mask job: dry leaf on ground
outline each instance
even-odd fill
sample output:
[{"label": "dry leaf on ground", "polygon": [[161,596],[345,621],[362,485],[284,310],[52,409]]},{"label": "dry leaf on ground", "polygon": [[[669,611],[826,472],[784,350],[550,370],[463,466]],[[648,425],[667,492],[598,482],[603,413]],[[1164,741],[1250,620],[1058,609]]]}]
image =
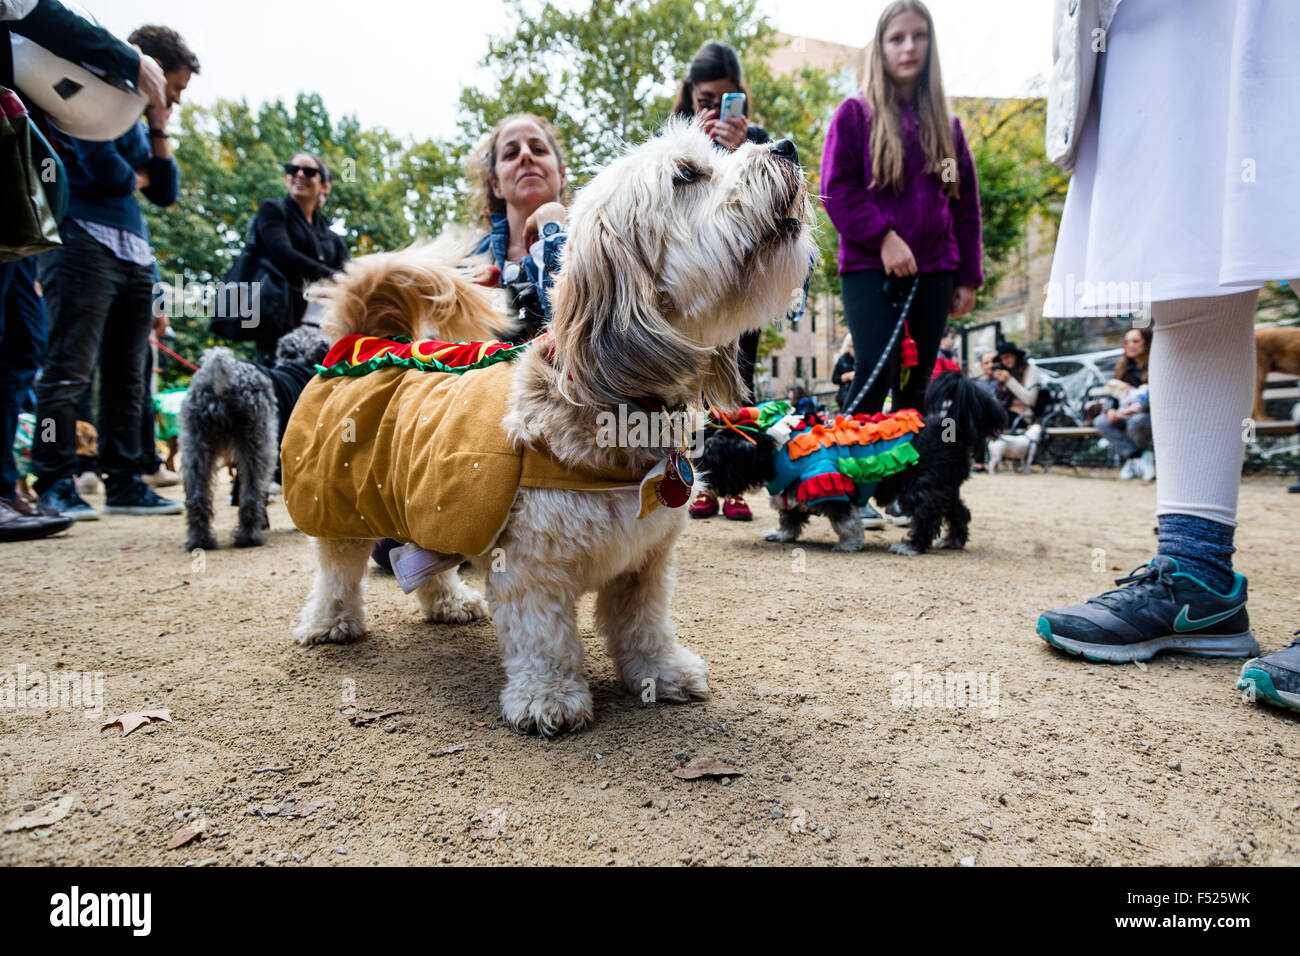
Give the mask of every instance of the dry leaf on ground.
[{"label": "dry leaf on ground", "polygon": [[166,709],[153,710],[128,713],[108,720],[101,727],[101,731],[115,725],[121,726],[123,731],[121,736],[125,737],[133,731],[144,725],[155,721],[172,722],[171,713]]},{"label": "dry leaf on ground", "polygon": [[741,775],[745,772],[711,757],[699,757],[673,771],[673,775],[681,779],[691,780],[706,777],[728,777]]},{"label": "dry leaf on ground", "polygon": [[5,825],[3,832],[7,833],[49,826],[65,817],[71,809],[75,798],[68,795],[39,808],[27,814],[17,817]]},{"label": "dry leaf on ground", "polygon": [[173,850],[183,846],[194,841],[202,836],[203,830],[196,828],[187,828],[179,831],[169,840],[166,846],[166,850]]}]

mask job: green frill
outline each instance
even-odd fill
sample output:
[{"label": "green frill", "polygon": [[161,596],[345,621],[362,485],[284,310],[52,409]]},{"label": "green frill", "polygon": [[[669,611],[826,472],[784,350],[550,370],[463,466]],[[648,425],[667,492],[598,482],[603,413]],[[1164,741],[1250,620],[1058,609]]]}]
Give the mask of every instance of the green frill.
[{"label": "green frill", "polygon": [[[330,367],[316,365],[317,374],[322,378],[339,377],[359,377],[386,368],[399,368],[458,375],[468,371],[485,368],[503,361],[510,361],[527,349],[531,343],[525,342],[495,352],[472,364],[461,366],[449,366],[438,360],[421,361],[412,357],[401,358],[389,353],[384,353],[355,365],[343,360]],[[411,342],[410,337],[392,336],[388,340],[404,344]]]},{"label": "green frill", "polygon": [[897,473],[914,464],[920,457],[910,442],[869,457],[857,458],[844,457],[837,460],[838,470],[857,484],[875,483],[890,475]]}]

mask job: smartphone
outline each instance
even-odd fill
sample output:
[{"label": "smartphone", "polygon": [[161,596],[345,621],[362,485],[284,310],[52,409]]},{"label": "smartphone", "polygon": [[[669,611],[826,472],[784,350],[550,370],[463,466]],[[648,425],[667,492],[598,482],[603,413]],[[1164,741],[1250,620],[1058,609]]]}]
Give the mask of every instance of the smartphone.
[{"label": "smartphone", "polygon": [[744,118],[745,93],[735,92],[722,95],[719,111],[719,119],[724,122],[733,118]]}]

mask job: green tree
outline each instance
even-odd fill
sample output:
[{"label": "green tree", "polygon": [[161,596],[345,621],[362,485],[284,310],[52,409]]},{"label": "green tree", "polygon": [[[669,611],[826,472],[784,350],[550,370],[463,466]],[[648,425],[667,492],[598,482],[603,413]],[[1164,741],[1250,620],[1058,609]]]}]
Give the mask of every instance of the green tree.
[{"label": "green tree", "polygon": [[[491,38],[483,63],[494,79],[489,89],[466,87],[460,95],[462,150],[471,150],[500,118],[515,112],[532,112],[551,120],[564,138],[571,183],[578,188],[590,177],[592,168],[611,160],[624,146],[651,138],[669,116],[675,94],[693,55],[704,41],[715,38],[736,48],[752,98],[750,119],[777,138],[787,137],[796,143],[813,192],[818,190],[821,146],[832,111],[845,93],[836,73],[806,67],[791,75],[775,76],[766,62],[776,42],[775,28],[757,9],[757,0],[594,0],[582,9],[568,9],[555,3],[507,0],[507,16],[519,26],[510,34]],[[829,284],[838,292],[834,263],[835,235],[818,204],[823,267],[817,274],[815,292]]]},{"label": "green tree", "polygon": [[[989,293],[1014,266],[1034,217],[1041,217],[1056,229],[1068,182],[1066,175],[1047,159],[1043,143],[1046,103],[1044,98],[1005,99],[956,99],[952,106],[962,120],[978,175],[982,220],[984,288]],[[987,296],[979,300],[987,305]]]},{"label": "green tree", "polygon": [[[223,276],[242,247],[259,202],[285,195],[282,165],[295,151],[306,150],[320,155],[331,170],[332,186],[326,211],[353,255],[402,247],[418,236],[433,235],[454,217],[458,202],[459,159],[450,145],[433,140],[409,141],[380,128],[364,129],[354,116],[333,122],[318,94],[300,94],[291,110],[279,101],[264,103],[254,111],[246,102],[221,100],[209,108],[188,105],[182,108],[175,156],[182,175],[178,203],[163,210],[143,202],[162,284],[211,283]],[[211,343],[205,318],[195,314],[194,304],[175,303],[171,311],[181,353],[193,361]]]}]

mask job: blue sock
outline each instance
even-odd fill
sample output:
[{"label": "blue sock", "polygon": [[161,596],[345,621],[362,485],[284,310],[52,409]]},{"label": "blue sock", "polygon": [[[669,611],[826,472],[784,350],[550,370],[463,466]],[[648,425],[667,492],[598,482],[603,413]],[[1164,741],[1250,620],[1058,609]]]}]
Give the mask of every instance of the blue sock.
[{"label": "blue sock", "polygon": [[1230,592],[1235,584],[1232,563],[1234,528],[1226,524],[1184,514],[1166,514],[1158,517],[1158,554],[1175,558],[1181,571],[1194,575],[1211,588],[1222,593]]}]

